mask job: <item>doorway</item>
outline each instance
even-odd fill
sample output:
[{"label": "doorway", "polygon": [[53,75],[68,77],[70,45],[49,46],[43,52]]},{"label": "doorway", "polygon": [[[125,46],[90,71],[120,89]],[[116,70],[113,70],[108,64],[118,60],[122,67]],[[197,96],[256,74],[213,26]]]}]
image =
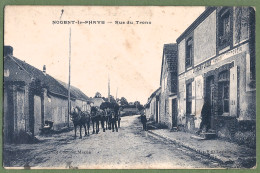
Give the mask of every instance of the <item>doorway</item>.
[{"label": "doorway", "polygon": [[172,108],[172,128],[177,127],[177,99],[172,99],[172,106],[171,104]]},{"label": "doorway", "polygon": [[34,95],[34,135],[36,135],[40,134],[41,124],[42,126],[41,115],[41,100],[40,96]]},{"label": "doorway", "polygon": [[206,94],[205,98],[209,103],[210,101],[211,107],[211,113],[212,114],[208,115],[208,119],[209,117],[211,124],[210,122],[210,127],[208,128],[212,128],[213,126],[213,119],[212,117],[214,114],[213,115],[214,111],[213,113],[214,107],[214,76],[209,76],[208,78],[207,76],[206,83]]}]

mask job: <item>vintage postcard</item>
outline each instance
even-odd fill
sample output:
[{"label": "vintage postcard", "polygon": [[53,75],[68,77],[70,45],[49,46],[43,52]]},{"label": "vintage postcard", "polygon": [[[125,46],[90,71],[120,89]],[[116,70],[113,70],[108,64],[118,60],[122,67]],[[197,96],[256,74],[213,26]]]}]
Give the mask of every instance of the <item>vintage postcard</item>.
[{"label": "vintage postcard", "polygon": [[230,168],[256,168],[256,67],[255,44],[255,7],[242,7],[168,6],[23,6],[7,5],[4,10],[4,85],[3,144],[3,166],[7,169],[153,169],[178,169],[209,168],[219,169]]}]

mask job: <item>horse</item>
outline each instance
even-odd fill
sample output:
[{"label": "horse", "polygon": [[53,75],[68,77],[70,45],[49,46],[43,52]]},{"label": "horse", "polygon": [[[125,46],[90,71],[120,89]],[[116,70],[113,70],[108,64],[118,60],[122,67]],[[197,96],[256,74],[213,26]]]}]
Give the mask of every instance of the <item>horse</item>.
[{"label": "horse", "polygon": [[104,133],[105,131],[106,128],[105,127],[105,122],[107,121],[107,117],[105,111],[104,111],[100,109],[98,112],[100,116],[101,126],[103,130]]},{"label": "horse", "polygon": [[110,116],[109,110],[106,109],[104,112],[104,115],[102,119],[104,123],[104,127],[107,131],[108,127],[108,124],[110,119],[109,115]]},{"label": "horse", "polygon": [[[81,127],[80,128],[80,140],[82,137],[81,131],[82,127],[83,126],[85,130],[85,135],[86,137],[89,133],[90,121],[90,114],[88,112],[84,112],[78,107],[72,108],[73,111],[71,113],[71,119],[73,122],[75,131],[75,135],[74,138],[76,138],[76,134],[77,126]],[[87,132],[86,128],[86,124],[87,124],[88,132]]]},{"label": "horse", "polygon": [[87,128],[87,135],[91,134],[89,133],[90,125],[91,117],[89,112],[87,111],[82,111],[83,115],[85,116]]},{"label": "horse", "polygon": [[112,118],[111,115],[112,117],[111,111],[109,108],[106,112],[106,129],[107,129],[111,130],[112,126],[112,120],[111,122]]},{"label": "horse", "polygon": [[[97,107],[92,107],[91,110],[91,118],[93,129],[93,134],[96,133],[98,134],[99,130],[99,121],[102,121],[101,117],[102,118],[104,113],[103,110],[102,110]],[[96,126],[96,130],[95,132],[95,128]]]}]

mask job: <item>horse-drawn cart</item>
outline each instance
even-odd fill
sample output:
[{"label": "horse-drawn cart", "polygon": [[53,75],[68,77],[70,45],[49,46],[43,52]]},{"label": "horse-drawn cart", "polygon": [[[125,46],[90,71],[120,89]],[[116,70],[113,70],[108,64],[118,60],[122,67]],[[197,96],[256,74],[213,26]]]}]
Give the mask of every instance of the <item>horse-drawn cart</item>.
[{"label": "horse-drawn cart", "polygon": [[42,129],[40,129],[40,130],[42,134],[46,134],[50,132],[53,126],[53,122],[51,121],[46,120],[45,122],[44,120],[44,125]]}]

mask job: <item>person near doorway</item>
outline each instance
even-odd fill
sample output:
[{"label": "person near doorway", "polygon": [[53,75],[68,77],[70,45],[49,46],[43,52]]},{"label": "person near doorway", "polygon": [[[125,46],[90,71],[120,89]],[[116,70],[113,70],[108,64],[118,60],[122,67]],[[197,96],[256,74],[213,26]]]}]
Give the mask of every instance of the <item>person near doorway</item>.
[{"label": "person near doorway", "polygon": [[210,127],[211,113],[211,103],[207,100],[206,99],[202,108],[201,115],[202,120],[200,126],[199,131],[196,133],[200,134],[204,129],[206,133],[208,131]]}]

